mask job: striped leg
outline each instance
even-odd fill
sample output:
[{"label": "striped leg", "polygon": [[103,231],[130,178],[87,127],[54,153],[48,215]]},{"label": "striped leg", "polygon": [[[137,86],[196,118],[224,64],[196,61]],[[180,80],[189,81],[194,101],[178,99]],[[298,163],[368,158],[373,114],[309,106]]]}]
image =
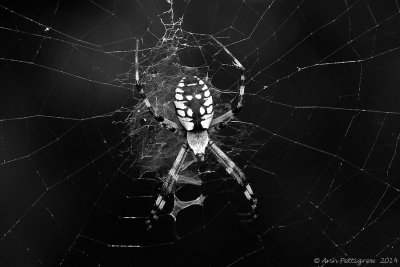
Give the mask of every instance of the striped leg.
[{"label": "striped leg", "polygon": [[187,144],[183,144],[173,165],[166,177],[162,180],[164,180],[161,190],[161,193],[157,197],[155,204],[151,212],[151,216],[146,222],[148,231],[152,226],[152,222],[158,218],[158,214],[163,208],[165,204],[165,198],[173,192],[177,181],[179,176],[179,173],[187,155],[189,147]]},{"label": "striped leg", "polygon": [[139,70],[138,57],[139,45],[139,41],[137,38],[136,42],[135,59],[135,86],[140,95],[148,110],[157,121],[161,123],[161,125],[167,129],[172,132],[179,132],[179,127],[176,123],[171,121],[156,113],[156,112],[152,106],[147,98],[142,85],[139,79]]},{"label": "striped leg", "polygon": [[215,127],[218,130],[226,126],[231,120],[235,114],[239,113],[243,105],[243,100],[245,85],[245,69],[243,66],[233,55],[222,43],[212,36],[211,36],[214,41],[223,48],[226,53],[232,58],[234,66],[239,70],[240,70],[240,79],[239,96],[238,101],[236,107],[233,108],[224,114],[219,117],[215,119],[211,122],[211,127]]},{"label": "striped leg", "polygon": [[242,188],[244,192],[245,197],[251,202],[251,207],[253,211],[253,218],[257,217],[255,211],[257,207],[257,200],[254,195],[253,191],[250,185],[246,180],[246,178],[243,172],[213,141],[209,141],[209,148],[219,162],[221,164],[224,166],[228,174],[230,174],[239,184]]}]

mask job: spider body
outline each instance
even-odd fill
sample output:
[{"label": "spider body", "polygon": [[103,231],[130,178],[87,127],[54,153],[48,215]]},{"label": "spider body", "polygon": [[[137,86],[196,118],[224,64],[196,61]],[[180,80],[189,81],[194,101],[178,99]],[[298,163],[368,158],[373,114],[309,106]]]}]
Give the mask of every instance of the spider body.
[{"label": "spider body", "polygon": [[187,132],[203,131],[208,129],[211,123],[214,114],[213,107],[213,99],[207,85],[200,79],[196,76],[183,77],[175,91],[175,98],[174,103],[178,119]]},{"label": "spider body", "polygon": [[207,130],[209,128],[213,118],[214,113],[213,106],[213,99],[209,89],[205,82],[196,76],[188,76],[181,79],[175,91],[174,104],[177,117],[180,123],[185,130],[188,143],[194,154],[200,161],[204,161],[205,150],[209,140]]},{"label": "spider body", "polygon": [[254,193],[243,172],[213,141],[209,139],[208,132],[211,128],[218,130],[224,127],[232,120],[233,116],[241,110],[245,85],[244,67],[231,53],[225,46],[216,39],[212,38],[232,59],[233,64],[241,73],[240,78],[239,95],[237,104],[228,111],[216,118],[213,118],[214,114],[213,99],[211,92],[207,85],[203,80],[196,76],[191,74],[181,79],[174,90],[174,99],[175,113],[179,124],[160,115],[154,109],[147,98],[139,78],[138,61],[139,41],[136,42],[135,61],[135,73],[136,87],[146,107],[153,117],[165,128],[174,133],[183,133],[186,137],[186,141],[181,147],[173,165],[163,180],[161,191],[156,200],[155,206],[151,212],[152,216],[147,222],[149,230],[150,229],[152,220],[159,218],[157,214],[163,209],[166,201],[165,198],[169,195],[174,192],[176,182],[179,177],[179,173],[185,161],[187,154],[191,151],[196,156],[199,161],[203,161],[206,148],[210,151],[218,162],[224,167],[227,173],[233,177],[242,188],[244,195],[251,203],[253,217],[256,217],[255,210],[257,206],[257,200],[254,196]]}]

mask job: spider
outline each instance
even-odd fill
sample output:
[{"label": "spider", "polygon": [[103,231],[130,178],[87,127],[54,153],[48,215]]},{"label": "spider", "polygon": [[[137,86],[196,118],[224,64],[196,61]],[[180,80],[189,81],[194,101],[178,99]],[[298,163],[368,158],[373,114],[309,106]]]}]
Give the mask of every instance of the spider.
[{"label": "spider", "polygon": [[182,166],[189,151],[192,152],[198,161],[204,161],[205,150],[207,149],[213,154],[218,162],[225,168],[226,172],[232,176],[242,188],[245,196],[251,205],[253,217],[256,217],[255,210],[257,207],[257,200],[254,195],[253,191],[243,172],[213,141],[209,139],[209,130],[213,129],[218,130],[224,128],[241,109],[242,105],[245,86],[245,68],[221,42],[213,37],[211,38],[232,58],[234,66],[240,71],[240,78],[239,95],[237,105],[221,116],[214,119],[213,98],[209,89],[205,82],[200,77],[191,74],[181,78],[175,89],[174,103],[176,115],[180,125],[158,114],[152,106],[147,98],[139,78],[139,66],[138,62],[139,40],[136,40],[135,61],[135,86],[149,112],[163,127],[172,132],[186,136],[186,141],[181,147],[172,167],[164,178],[162,188],[156,199],[154,207],[151,212],[150,219],[146,220],[147,229],[151,229],[152,225],[152,221],[157,219],[166,202],[166,197],[173,193]]}]

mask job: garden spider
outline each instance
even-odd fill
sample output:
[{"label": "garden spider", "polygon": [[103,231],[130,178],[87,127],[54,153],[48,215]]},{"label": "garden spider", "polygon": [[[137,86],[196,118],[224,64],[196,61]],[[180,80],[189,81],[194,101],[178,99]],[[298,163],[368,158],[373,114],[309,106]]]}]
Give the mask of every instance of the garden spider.
[{"label": "garden spider", "polygon": [[198,161],[204,161],[204,156],[206,148],[215,156],[219,163],[225,167],[226,172],[232,176],[242,188],[245,196],[251,203],[253,217],[256,217],[255,210],[257,206],[257,200],[250,185],[247,181],[243,172],[213,141],[209,139],[208,131],[213,128],[218,130],[224,127],[232,120],[233,116],[241,110],[245,86],[245,82],[244,67],[221,42],[212,37],[215,42],[232,58],[234,66],[241,72],[238,102],[236,106],[224,114],[214,119],[213,98],[208,87],[202,79],[197,76],[192,74],[182,77],[175,90],[174,104],[177,118],[180,123],[180,125],[158,114],[154,109],[147,98],[142,85],[139,79],[138,60],[139,40],[136,40],[135,61],[135,86],[148,110],[155,119],[165,128],[172,132],[186,134],[186,142],[182,145],[173,165],[164,179],[161,191],[156,200],[154,207],[151,212],[151,217],[145,222],[150,230],[152,221],[158,218],[158,214],[163,208],[166,202],[165,198],[173,192],[182,166],[190,149]]}]

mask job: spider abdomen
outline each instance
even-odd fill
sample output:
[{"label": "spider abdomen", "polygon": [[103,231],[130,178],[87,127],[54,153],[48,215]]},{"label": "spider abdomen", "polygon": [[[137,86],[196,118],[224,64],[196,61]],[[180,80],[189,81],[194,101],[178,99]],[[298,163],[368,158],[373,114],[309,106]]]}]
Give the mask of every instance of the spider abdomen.
[{"label": "spider abdomen", "polygon": [[195,76],[185,77],[179,82],[178,86],[175,90],[175,97],[174,101],[177,117],[184,128],[188,131],[203,131],[209,128],[213,117],[213,100],[210,91],[204,81]]}]

